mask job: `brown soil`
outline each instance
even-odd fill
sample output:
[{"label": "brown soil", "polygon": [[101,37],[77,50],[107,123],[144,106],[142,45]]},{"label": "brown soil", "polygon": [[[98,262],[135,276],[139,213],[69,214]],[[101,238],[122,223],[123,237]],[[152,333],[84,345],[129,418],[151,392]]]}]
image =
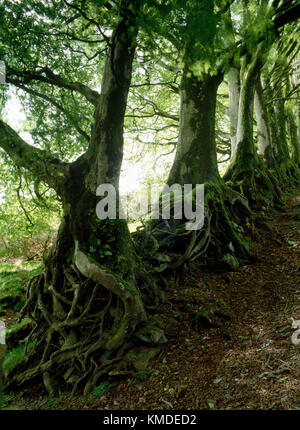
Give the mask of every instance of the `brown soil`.
[{"label": "brown soil", "polygon": [[234,271],[221,273],[194,265],[184,275],[183,280],[169,280],[166,291],[167,301],[159,318],[163,321],[168,342],[164,344],[159,355],[151,362],[151,368],[145,373],[119,381],[108,393],[101,396],[76,397],[64,396],[58,399],[49,399],[40,385],[19,393],[18,400],[12,399],[6,409],[149,409],[184,409],[300,409],[299,381],[300,377],[300,347],[293,344],[291,340],[292,331],[290,318],[300,319],[300,189],[297,194],[287,200],[285,213],[266,216],[265,231],[261,231],[252,243],[252,249],[257,258],[257,262]]}]

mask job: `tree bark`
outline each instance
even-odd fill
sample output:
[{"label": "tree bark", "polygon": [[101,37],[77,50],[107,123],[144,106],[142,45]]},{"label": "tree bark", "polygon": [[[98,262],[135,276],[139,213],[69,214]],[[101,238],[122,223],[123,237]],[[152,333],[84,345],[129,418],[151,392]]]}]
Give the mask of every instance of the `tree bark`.
[{"label": "tree bark", "polygon": [[279,161],[284,163],[290,159],[289,151],[287,141],[287,133],[286,120],[285,105],[281,88],[277,92],[278,100],[275,102],[274,107],[276,119],[278,134],[278,141],[277,139]]},{"label": "tree bark", "polygon": [[258,154],[260,154],[264,159],[269,166],[274,164],[272,147],[271,138],[271,131],[270,131],[268,115],[266,106],[264,101],[262,85],[260,75],[257,80],[255,91],[254,101],[255,117],[256,115],[257,126]]},{"label": "tree bark", "polygon": [[[276,203],[280,203],[280,190],[274,178],[271,174],[265,167],[264,162],[258,157],[253,138],[253,113],[254,95],[262,64],[263,43],[260,43],[256,49],[256,51],[249,64],[244,56],[241,71],[241,86],[238,117],[237,140],[237,145],[235,153],[225,174],[224,179],[234,185],[248,200],[250,207],[264,207]],[[266,191],[262,193],[260,188]],[[266,127],[268,123],[264,123]]]},{"label": "tree bark", "polygon": [[294,113],[291,109],[287,109],[288,124],[290,140],[292,153],[292,159],[299,168],[300,162],[300,144],[298,138],[298,131],[295,119],[294,118]]},{"label": "tree bark", "polygon": [[222,80],[222,73],[211,76],[206,74],[199,78],[191,74],[186,66],[183,73],[180,93],[181,97],[180,116],[180,129],[178,142],[174,161],[167,182],[169,184],[200,184],[210,181],[214,182],[219,180],[219,175],[217,161],[215,138],[215,120],[216,98],[218,87]]},{"label": "tree bark", "polygon": [[[184,231],[185,219],[179,220],[172,219],[154,222],[149,236],[155,245],[155,254],[153,258],[163,263],[157,270],[162,271],[179,267],[189,261],[206,257],[210,252],[217,261],[236,267],[240,264],[234,254],[249,261],[250,255],[249,251],[240,238],[233,225],[232,220],[249,216],[249,209],[246,201],[238,194],[225,185],[220,177],[218,170],[215,137],[215,113],[217,90],[224,75],[220,72],[216,75],[203,74],[200,78],[191,74],[187,64],[183,72],[181,88],[180,129],[178,143],[175,158],[167,182],[169,186],[176,184],[184,185],[189,183],[194,187],[192,199],[196,196],[197,184],[204,184],[205,218],[203,227],[195,231]],[[193,204],[198,205],[196,198]]]},{"label": "tree bark", "polygon": [[243,58],[243,62],[241,70],[241,86],[239,103],[238,120],[237,133],[236,140],[237,144],[235,152],[228,169],[224,177],[227,181],[229,179],[234,183],[246,178],[251,181],[251,178],[253,178],[256,154],[253,139],[253,107],[255,86],[257,78],[261,65],[261,59],[262,43],[257,47],[255,55],[249,64],[246,57]]},{"label": "tree bark", "polygon": [[231,147],[231,159],[236,151],[236,146],[237,144],[236,139],[238,120],[239,99],[240,95],[240,70],[232,67],[228,73],[228,79],[229,101],[229,109],[230,125]]}]

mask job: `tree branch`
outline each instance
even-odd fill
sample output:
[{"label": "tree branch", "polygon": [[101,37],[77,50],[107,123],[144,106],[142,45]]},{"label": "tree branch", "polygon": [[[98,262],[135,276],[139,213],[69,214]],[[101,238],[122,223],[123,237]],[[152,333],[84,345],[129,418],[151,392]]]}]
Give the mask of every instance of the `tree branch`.
[{"label": "tree branch", "polygon": [[58,39],[61,40],[65,40],[65,36],[71,41],[77,41],[88,44],[96,44],[98,45],[106,41],[104,40],[106,39],[92,39],[94,40],[87,39],[83,38],[85,37],[80,37],[75,34],[71,33],[67,31],[56,31],[53,33],[49,32],[45,32],[33,30],[32,30],[28,32],[32,34],[37,34],[41,36],[47,36],[45,35],[52,37],[63,36],[64,38]]},{"label": "tree branch", "polygon": [[104,34],[98,22],[93,19],[88,17],[82,9],[81,9],[77,6],[72,4],[65,0],[64,1],[64,3],[69,7],[75,10],[81,14],[83,18],[91,24],[95,25],[104,39],[105,39],[108,44],[109,44],[110,40],[110,38]]},{"label": "tree branch", "polygon": [[30,225],[33,227],[34,225],[24,205],[23,205],[21,196],[20,191],[22,188],[22,177],[19,173],[19,178],[20,178],[18,187],[17,188],[17,195],[19,203]]},{"label": "tree branch", "polygon": [[58,194],[61,194],[68,176],[68,164],[51,155],[47,152],[31,145],[27,143],[7,124],[0,119],[0,146],[10,157],[17,166],[26,168],[28,170],[38,179],[46,183],[52,188],[56,190]]},{"label": "tree branch", "polygon": [[[91,103],[95,106],[97,105],[100,95],[98,92],[91,89],[87,86],[79,82],[66,82],[61,76],[54,73],[48,68],[41,69],[40,73],[33,72],[29,71],[16,71],[12,69],[8,66],[7,71],[6,79],[7,83],[11,83],[9,81],[13,79],[11,76],[15,76],[23,78],[22,84],[27,84],[34,80],[43,82],[63,88],[74,91],[76,91],[82,95]],[[44,72],[45,76],[42,74]]]},{"label": "tree branch", "polygon": [[29,94],[36,96],[50,103],[58,109],[65,114],[65,115],[69,120],[72,125],[78,132],[80,134],[89,142],[90,140],[90,136],[83,130],[79,127],[78,122],[65,108],[55,100],[52,98],[48,97],[48,96],[25,86],[21,83],[16,80],[10,78],[8,83],[10,83],[21,89]]},{"label": "tree branch", "polygon": [[137,109],[141,112],[140,116],[134,113],[136,109],[133,110],[133,114],[128,114],[124,116],[128,117],[134,117],[139,118],[137,117],[144,118],[149,117],[158,116],[176,121],[179,121],[179,116],[175,114],[170,113],[163,111],[158,107],[156,103],[151,100],[148,99],[140,94],[137,95],[141,98],[144,103],[143,108],[147,108],[147,105],[151,107],[154,113],[150,112],[143,112],[143,109]]}]

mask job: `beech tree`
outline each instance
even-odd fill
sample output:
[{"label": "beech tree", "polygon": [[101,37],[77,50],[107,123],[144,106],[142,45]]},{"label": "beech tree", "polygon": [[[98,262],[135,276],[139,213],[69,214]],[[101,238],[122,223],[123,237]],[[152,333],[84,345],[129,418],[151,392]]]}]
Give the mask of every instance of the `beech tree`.
[{"label": "beech tree", "polygon": [[[39,2],[31,5],[33,15],[42,14],[43,18],[54,19],[49,26],[50,30],[58,28],[57,34],[69,34],[72,41],[80,39],[75,34],[78,27],[93,27],[93,32],[101,33],[107,44],[107,51],[101,86],[101,95],[84,84],[61,77],[50,68],[52,57],[32,58],[32,69],[28,70],[26,63],[15,68],[8,62],[7,82],[17,85],[31,94],[39,96],[29,83],[37,81],[47,85],[78,93],[94,106],[94,112],[91,118],[91,133],[86,151],[73,162],[61,160],[50,152],[26,143],[8,124],[0,121],[0,145],[18,166],[26,168],[37,178],[55,190],[62,203],[63,215],[55,243],[46,257],[44,272],[32,279],[28,287],[26,303],[21,313],[21,318],[27,314],[35,323],[29,339],[37,343],[15,376],[15,383],[23,382],[41,375],[49,394],[56,391],[54,376],[62,377],[75,388],[84,383],[88,392],[119,357],[131,338],[138,324],[146,321],[147,317],[140,292],[143,283],[147,285],[147,277],[138,258],[135,253],[125,220],[101,220],[97,218],[95,210],[97,203],[96,188],[104,183],[113,185],[118,194],[119,179],[123,149],[123,125],[138,30],[138,23],[143,6],[141,1],[122,0],[112,12],[111,21],[115,22],[112,34],[108,36],[111,24],[103,31],[96,20],[87,17],[86,13],[93,13],[94,5],[86,3],[83,9],[66,1],[63,6],[57,3],[47,6]],[[10,10],[2,9],[8,34],[13,33],[12,24],[21,14],[27,25],[26,6],[20,5]],[[96,13],[101,8],[113,9],[112,5],[101,2],[95,8]],[[77,129],[82,126],[80,122],[73,126],[83,135],[85,131]],[[85,43],[94,44],[89,34]],[[60,24],[56,20],[56,15],[59,11],[61,18]],[[75,25],[70,34],[69,22]],[[33,30],[41,30],[38,24]],[[47,33],[47,24],[42,32]],[[39,65],[38,60],[48,65]],[[13,14],[12,20],[8,12]],[[49,97],[42,93],[43,98]]]}]

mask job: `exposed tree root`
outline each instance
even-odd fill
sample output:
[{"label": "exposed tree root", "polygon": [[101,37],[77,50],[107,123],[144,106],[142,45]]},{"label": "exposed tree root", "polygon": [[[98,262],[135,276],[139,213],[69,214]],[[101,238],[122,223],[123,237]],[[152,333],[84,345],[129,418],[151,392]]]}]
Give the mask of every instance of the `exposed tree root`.
[{"label": "exposed tree root", "polygon": [[[116,374],[116,366],[120,366],[125,353],[139,341],[137,328],[147,322],[147,316],[139,290],[134,279],[126,280],[96,262],[81,249],[80,244],[76,242],[73,257],[73,263],[63,268],[62,282],[58,285],[47,285],[45,272],[30,280],[27,290],[27,301],[19,317],[29,316],[32,321],[32,330],[26,340],[25,359],[14,371],[14,375],[8,375],[7,385],[21,385],[36,378],[42,378],[45,386],[50,395],[57,393],[58,387],[66,387],[74,392],[83,387],[85,393],[90,392],[104,374]],[[165,341],[164,335],[151,339],[151,343],[160,343]],[[34,342],[34,348],[28,351],[27,344]],[[142,277],[139,273],[139,283]]]},{"label": "exposed tree root", "polygon": [[151,222],[143,230],[136,234],[136,238],[139,249],[144,249],[144,257],[151,261],[155,271],[160,273],[168,269],[174,270],[187,262],[191,262],[197,259],[204,259],[209,255],[213,255],[215,260],[224,262],[231,267],[238,267],[239,261],[244,262],[251,260],[252,258],[246,244],[241,240],[240,235],[244,228],[237,224],[243,220],[249,224],[251,222],[252,214],[248,206],[247,200],[226,185],[208,181],[205,185],[205,197],[204,226],[198,230],[186,230],[188,220],[164,219]]},{"label": "exposed tree root", "polygon": [[299,168],[293,160],[287,160],[286,162],[282,163],[278,166],[277,171],[278,180],[279,180],[282,185],[283,183],[285,188],[289,188],[295,186],[299,184],[300,174],[300,170]]},{"label": "exposed tree root", "polygon": [[280,183],[278,172],[273,170],[267,169],[262,159],[257,155],[255,162],[255,168],[249,172],[239,168],[238,164],[233,165],[226,173],[224,178],[229,186],[242,194],[247,200],[251,209],[260,211],[260,210],[272,207],[282,207],[283,203],[281,197],[282,192],[281,181]]}]

